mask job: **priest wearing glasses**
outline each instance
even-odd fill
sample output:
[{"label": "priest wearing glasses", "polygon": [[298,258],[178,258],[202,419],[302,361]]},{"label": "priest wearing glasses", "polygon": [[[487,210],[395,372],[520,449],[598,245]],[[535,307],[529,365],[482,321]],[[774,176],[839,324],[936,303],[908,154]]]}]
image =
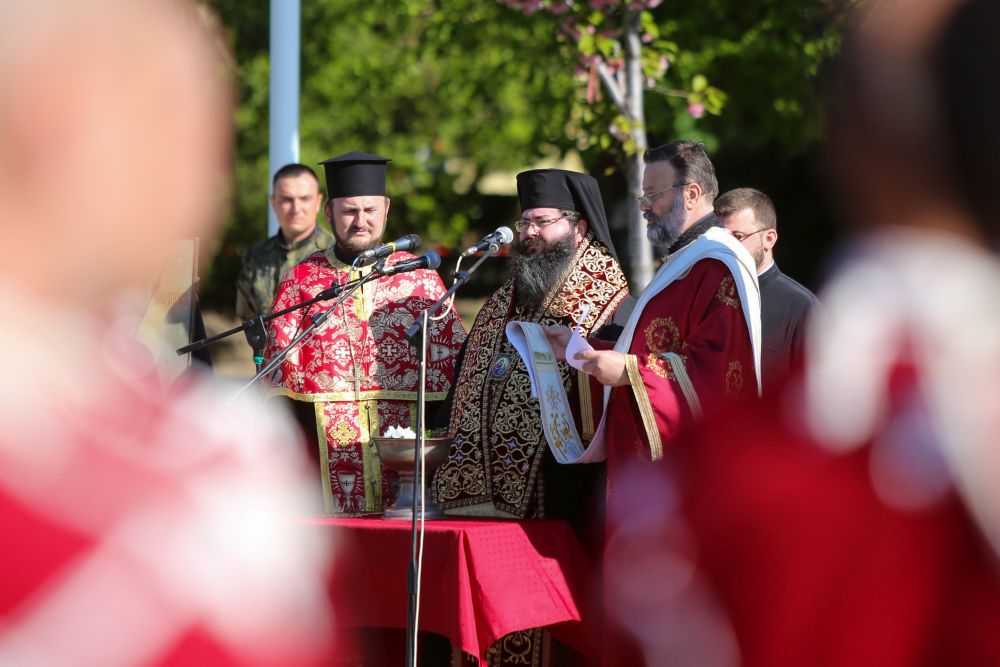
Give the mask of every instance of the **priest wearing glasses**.
[{"label": "priest wearing glasses", "polygon": [[[527,519],[556,518],[569,520],[584,541],[599,547],[600,538],[591,531],[603,524],[604,464],[565,466],[556,461],[544,436],[539,401],[532,397],[528,369],[504,333],[508,321],[525,321],[548,325],[578,326],[586,336],[609,330],[616,311],[631,303],[627,282],[617,260],[597,182],[589,175],[557,169],[536,169],[516,175],[521,217],[514,225],[517,235],[511,257],[511,276],[486,302],[474,322],[460,358],[455,387],[439,421],[448,422],[455,439],[447,461],[433,478],[436,500],[451,514]],[[578,392],[579,382],[589,380],[565,363],[559,363],[559,374],[572,408],[572,419],[586,441],[593,435],[597,417],[588,392]],[[533,665],[542,659],[543,632],[536,628],[504,637],[494,645],[497,664],[508,664],[519,656],[532,656]],[[560,651],[569,650],[558,645],[554,664],[566,664]]]}]

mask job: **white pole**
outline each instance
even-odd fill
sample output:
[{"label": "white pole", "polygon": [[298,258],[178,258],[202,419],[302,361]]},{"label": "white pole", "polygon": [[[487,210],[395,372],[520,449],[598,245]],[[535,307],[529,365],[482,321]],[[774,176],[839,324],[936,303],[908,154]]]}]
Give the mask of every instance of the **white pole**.
[{"label": "white pole", "polygon": [[[275,172],[285,164],[299,161],[299,107],[300,85],[300,0],[270,0],[270,87],[269,110],[269,175],[266,189],[270,193],[272,179]],[[273,211],[268,204],[268,235],[274,235],[278,230],[278,223]]]}]

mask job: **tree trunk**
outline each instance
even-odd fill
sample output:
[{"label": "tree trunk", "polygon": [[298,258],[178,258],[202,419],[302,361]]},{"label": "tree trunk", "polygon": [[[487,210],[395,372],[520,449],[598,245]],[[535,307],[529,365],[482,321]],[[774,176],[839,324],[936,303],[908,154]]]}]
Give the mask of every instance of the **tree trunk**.
[{"label": "tree trunk", "polygon": [[625,35],[626,51],[625,58],[626,82],[625,101],[630,122],[631,137],[634,142],[634,151],[627,155],[625,169],[627,192],[628,248],[631,268],[627,276],[632,294],[637,297],[653,277],[653,262],[651,246],[646,235],[646,222],[639,208],[637,199],[642,193],[643,154],[648,146],[646,134],[643,104],[644,92],[644,79],[641,62],[641,48],[639,13],[627,10],[625,20]]}]

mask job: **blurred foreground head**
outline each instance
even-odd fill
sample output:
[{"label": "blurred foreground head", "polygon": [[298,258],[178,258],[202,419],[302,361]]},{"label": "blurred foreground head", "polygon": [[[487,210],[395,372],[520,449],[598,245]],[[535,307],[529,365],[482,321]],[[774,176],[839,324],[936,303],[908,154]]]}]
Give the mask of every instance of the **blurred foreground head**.
[{"label": "blurred foreground head", "polygon": [[0,234],[0,284],[13,281],[47,299],[68,299],[84,306],[100,306],[122,287],[155,280],[164,259],[165,241],[209,234],[222,213],[230,155],[230,86],[222,54],[205,15],[191,3],[178,0],[45,0],[31,3],[0,2]]},{"label": "blurred foreground head", "polygon": [[159,275],[170,240],[209,233],[219,216],[229,158],[230,84],[207,18],[184,0],[40,0],[0,3],[0,305],[9,323],[0,333],[0,347],[13,350],[0,391],[0,525],[18,538],[0,550],[0,664],[113,667],[177,664],[297,665],[321,660],[331,626],[323,577],[329,565],[330,539],[295,520],[311,511],[315,479],[298,449],[293,425],[261,403],[233,404],[225,390],[198,376],[164,393],[147,350],[133,341],[124,317],[108,318],[122,290],[151,283]]},{"label": "blurred foreground head", "polygon": [[1000,4],[986,0],[926,0],[922,2],[875,2],[859,16],[845,43],[838,75],[831,89],[831,154],[835,178],[849,204],[851,220],[865,224],[886,223],[946,229],[993,243],[1000,230],[1000,215],[993,196],[1000,175],[1000,88],[995,84],[1000,74],[1000,41],[995,38],[1000,25]]}]

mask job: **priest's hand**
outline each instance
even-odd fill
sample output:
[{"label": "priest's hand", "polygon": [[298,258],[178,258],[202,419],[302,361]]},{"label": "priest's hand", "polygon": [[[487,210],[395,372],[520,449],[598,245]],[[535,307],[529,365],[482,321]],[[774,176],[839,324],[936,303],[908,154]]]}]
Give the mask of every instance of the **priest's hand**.
[{"label": "priest's hand", "polygon": [[543,326],[542,328],[555,355],[558,361],[565,361],[565,351],[572,334],[572,330],[566,326],[558,325],[556,326]]},{"label": "priest's hand", "polygon": [[609,386],[621,386],[629,384],[625,366],[625,354],[611,350],[579,351],[575,356],[576,360],[584,361],[582,370],[602,384]]}]

